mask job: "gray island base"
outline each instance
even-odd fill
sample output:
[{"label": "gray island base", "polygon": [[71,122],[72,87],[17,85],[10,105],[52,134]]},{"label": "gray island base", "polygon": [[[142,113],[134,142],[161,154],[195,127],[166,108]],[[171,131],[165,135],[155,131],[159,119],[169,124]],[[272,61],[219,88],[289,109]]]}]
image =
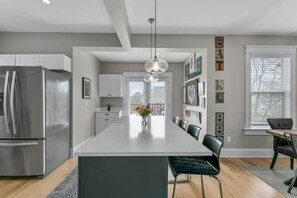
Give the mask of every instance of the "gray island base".
[{"label": "gray island base", "polygon": [[138,157],[79,157],[79,197],[84,198],[100,198],[98,197],[107,198],[168,198],[168,162],[167,157]]},{"label": "gray island base", "polygon": [[75,154],[78,158],[79,194],[79,198],[168,198],[168,156],[204,156],[211,155],[212,152],[171,121],[163,116],[151,116],[149,117],[147,126],[141,126],[141,116],[124,116],[110,125],[100,133],[75,150]]}]

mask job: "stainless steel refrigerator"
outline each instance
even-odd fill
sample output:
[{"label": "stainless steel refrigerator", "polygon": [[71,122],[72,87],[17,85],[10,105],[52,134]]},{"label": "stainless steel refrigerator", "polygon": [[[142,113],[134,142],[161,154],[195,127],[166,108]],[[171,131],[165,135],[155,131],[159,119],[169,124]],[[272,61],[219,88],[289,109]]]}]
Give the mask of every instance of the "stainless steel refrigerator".
[{"label": "stainless steel refrigerator", "polygon": [[69,157],[70,151],[70,140],[69,117],[70,110],[69,77],[58,73],[52,72],[41,67],[24,67],[20,66],[16,67],[1,66],[0,69],[0,176],[44,176],[48,174],[62,163]]}]

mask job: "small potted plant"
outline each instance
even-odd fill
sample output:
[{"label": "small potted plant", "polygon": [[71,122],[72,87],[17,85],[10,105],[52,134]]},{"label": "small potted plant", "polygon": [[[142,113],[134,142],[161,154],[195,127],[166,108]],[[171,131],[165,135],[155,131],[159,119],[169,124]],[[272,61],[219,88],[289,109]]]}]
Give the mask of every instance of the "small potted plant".
[{"label": "small potted plant", "polygon": [[112,104],[108,103],[107,105],[106,103],[107,109],[107,111],[111,111]]}]

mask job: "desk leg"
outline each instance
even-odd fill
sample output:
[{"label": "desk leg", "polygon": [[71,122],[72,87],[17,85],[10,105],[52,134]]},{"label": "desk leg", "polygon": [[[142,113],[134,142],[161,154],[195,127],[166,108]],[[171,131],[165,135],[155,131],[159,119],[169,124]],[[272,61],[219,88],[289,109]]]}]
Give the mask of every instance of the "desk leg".
[{"label": "desk leg", "polygon": [[79,157],[78,171],[79,185],[79,198],[95,198],[99,197],[118,198],[118,197],[125,198],[130,198],[134,197],[141,198],[168,198],[168,162],[167,157]]}]

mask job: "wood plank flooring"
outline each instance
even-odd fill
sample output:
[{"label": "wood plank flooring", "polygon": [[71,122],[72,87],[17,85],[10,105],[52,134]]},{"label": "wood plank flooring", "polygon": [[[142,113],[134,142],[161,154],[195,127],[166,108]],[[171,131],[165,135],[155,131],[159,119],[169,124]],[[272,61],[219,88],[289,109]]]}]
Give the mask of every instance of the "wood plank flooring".
[{"label": "wood plank flooring", "polygon": [[[220,177],[223,187],[224,198],[266,198],[274,198],[283,197],[283,196],[257,177],[245,169],[245,166],[270,166],[271,158],[221,158],[221,172]],[[77,164],[77,158],[71,158],[44,179],[39,179],[30,177],[26,178],[16,177],[18,178],[10,178],[0,177],[0,198],[40,198],[45,197],[63,180],[66,175],[74,169]],[[190,183],[181,183],[177,184],[176,193],[176,198],[194,198],[201,197],[201,189],[200,176],[193,175]],[[216,180],[207,176],[204,176],[204,181],[206,196],[208,198],[215,198],[219,197],[219,188]],[[289,158],[278,158],[276,166],[282,166],[289,167]],[[171,197],[172,195],[173,184],[169,184],[169,191],[168,196]]]}]

